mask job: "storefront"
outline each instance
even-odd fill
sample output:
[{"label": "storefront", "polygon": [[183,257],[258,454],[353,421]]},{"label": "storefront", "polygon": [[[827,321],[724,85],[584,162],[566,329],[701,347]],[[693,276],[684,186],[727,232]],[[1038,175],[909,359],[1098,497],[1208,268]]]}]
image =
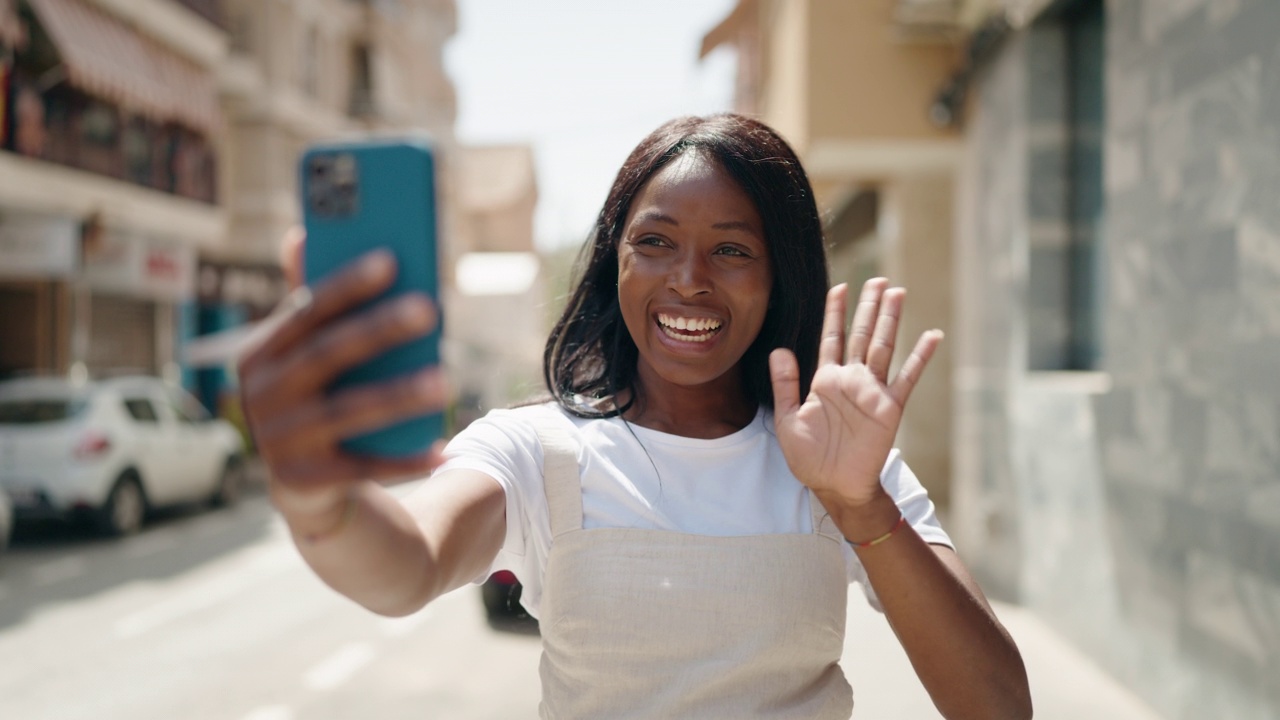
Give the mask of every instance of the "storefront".
[{"label": "storefront", "polygon": [[0,209],[0,306],[0,379],[25,374],[56,374],[64,372],[69,362],[69,330],[71,319],[71,295],[69,282],[75,273],[79,231],[78,224],[70,217]]},{"label": "storefront", "polygon": [[108,230],[86,236],[82,277],[75,293],[75,321],[72,337],[73,354],[82,361],[91,375],[139,373],[177,378],[176,356],[183,305],[193,299],[195,279],[195,253],[190,248],[124,231]]}]

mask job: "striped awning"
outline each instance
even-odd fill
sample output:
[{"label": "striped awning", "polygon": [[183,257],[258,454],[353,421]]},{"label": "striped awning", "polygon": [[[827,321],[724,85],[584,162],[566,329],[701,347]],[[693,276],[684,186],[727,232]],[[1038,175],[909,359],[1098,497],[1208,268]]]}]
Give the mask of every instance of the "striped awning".
[{"label": "striped awning", "polygon": [[209,133],[217,132],[222,122],[215,79],[212,73],[140,33],[119,19],[81,0],[28,0],[45,30],[57,48],[66,67],[70,82],[84,91],[161,122],[171,121]]}]

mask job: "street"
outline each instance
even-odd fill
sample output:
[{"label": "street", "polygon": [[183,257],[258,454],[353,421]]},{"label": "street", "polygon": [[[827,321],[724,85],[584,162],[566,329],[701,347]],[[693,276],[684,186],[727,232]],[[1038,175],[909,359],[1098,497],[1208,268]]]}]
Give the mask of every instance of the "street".
[{"label": "street", "polygon": [[0,564],[0,717],[27,720],[146,720],[176,718],[191,720],[315,720],[346,718],[535,718],[538,698],[538,638],[528,632],[497,632],[486,625],[478,588],[462,588],[414,616],[392,620],[373,615],[328,590],[306,569],[263,496],[253,495],[231,511],[169,513],[133,537],[118,542],[63,527],[38,527],[22,534]]},{"label": "street", "polygon": [[[115,541],[59,525],[26,527],[0,565],[0,718],[30,720],[309,720],[431,718],[473,720],[537,718],[539,639],[526,624],[495,630],[486,623],[478,587],[463,587],[410,618],[384,619],[359,608],[322,585],[304,565],[262,494],[257,491],[231,510],[208,513],[194,509],[164,513],[134,537]],[[1038,719],[1157,720],[1157,716],[1032,615],[1014,606],[997,604],[997,610],[1019,643],[1029,668]],[[863,720],[924,720],[938,716],[882,616],[870,610],[856,585],[851,588],[844,668],[855,688],[856,718]]]}]

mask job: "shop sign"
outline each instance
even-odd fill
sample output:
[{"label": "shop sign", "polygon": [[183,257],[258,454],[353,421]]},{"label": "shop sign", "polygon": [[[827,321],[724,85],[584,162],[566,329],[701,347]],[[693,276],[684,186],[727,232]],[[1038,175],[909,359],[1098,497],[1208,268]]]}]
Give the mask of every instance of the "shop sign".
[{"label": "shop sign", "polygon": [[197,284],[197,293],[201,303],[213,305],[245,305],[260,313],[270,310],[282,299],[287,290],[282,271],[275,266],[231,265],[204,261],[200,266]]},{"label": "shop sign", "polygon": [[30,213],[5,211],[0,214],[0,277],[17,278],[69,278],[75,271],[79,234],[79,224],[71,218]]},{"label": "shop sign", "polygon": [[101,238],[85,248],[84,267],[84,278],[92,290],[125,294],[155,300],[178,302],[190,299],[194,291],[195,277],[195,253],[189,249],[118,232],[105,232]]}]

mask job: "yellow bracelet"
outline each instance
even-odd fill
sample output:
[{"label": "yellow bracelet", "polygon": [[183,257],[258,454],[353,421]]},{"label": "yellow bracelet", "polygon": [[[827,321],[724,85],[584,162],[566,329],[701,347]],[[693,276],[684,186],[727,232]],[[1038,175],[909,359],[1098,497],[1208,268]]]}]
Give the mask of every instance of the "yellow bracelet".
[{"label": "yellow bracelet", "polygon": [[877,545],[886,541],[902,527],[907,523],[905,516],[901,516],[889,531],[871,540],[864,542],[858,542],[848,541],[850,545],[856,548],[867,548]]},{"label": "yellow bracelet", "polygon": [[342,514],[334,526],[322,532],[306,534],[302,536],[303,541],[310,546],[333,537],[340,533],[350,522],[356,512],[357,502],[349,496],[346,499]]}]

